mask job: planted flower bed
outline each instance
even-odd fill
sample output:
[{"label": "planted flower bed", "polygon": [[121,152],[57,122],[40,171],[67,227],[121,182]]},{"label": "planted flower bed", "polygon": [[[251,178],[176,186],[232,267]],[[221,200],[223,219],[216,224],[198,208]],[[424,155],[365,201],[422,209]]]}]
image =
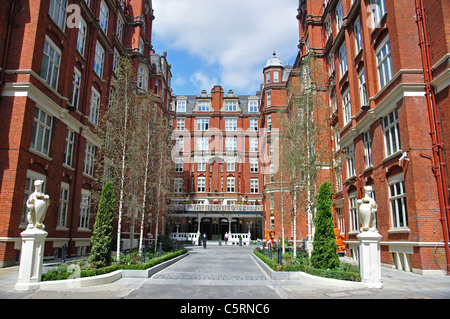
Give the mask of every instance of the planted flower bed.
[{"label": "planted flower bed", "polygon": [[187,249],[183,249],[176,251],[167,253],[160,257],[155,257],[142,264],[135,264],[131,263],[121,264],[114,264],[107,267],[92,269],[86,260],[85,260],[59,265],[42,275],[42,281],[62,280],[72,278],[79,278],[96,276],[106,274],[118,270],[143,270],[148,269],[156,265],[164,262],[187,253]]},{"label": "planted flower bed", "polygon": [[309,262],[309,259],[306,253],[301,251],[295,260],[290,253],[283,254],[283,262],[279,265],[276,259],[277,254],[273,253],[274,259],[270,259],[267,255],[263,254],[257,249],[255,249],[254,254],[269,266],[273,270],[279,272],[304,272],[316,276],[335,279],[350,281],[360,282],[361,280],[359,268],[347,263],[341,263],[340,266],[335,269],[317,269],[311,266]]}]

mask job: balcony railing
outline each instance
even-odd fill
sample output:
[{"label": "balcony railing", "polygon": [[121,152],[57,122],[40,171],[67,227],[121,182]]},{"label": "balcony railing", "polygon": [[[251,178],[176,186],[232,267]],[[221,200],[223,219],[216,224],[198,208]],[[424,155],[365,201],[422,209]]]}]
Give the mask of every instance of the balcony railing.
[{"label": "balcony railing", "polygon": [[237,211],[242,212],[263,212],[263,205],[251,205],[233,204],[231,205],[215,204],[172,204],[168,206],[169,210],[175,211],[198,212],[233,212]]}]

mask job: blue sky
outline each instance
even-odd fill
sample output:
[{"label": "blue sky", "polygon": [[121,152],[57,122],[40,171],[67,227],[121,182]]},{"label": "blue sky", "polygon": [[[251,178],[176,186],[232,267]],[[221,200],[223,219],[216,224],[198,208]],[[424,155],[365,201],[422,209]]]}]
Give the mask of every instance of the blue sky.
[{"label": "blue sky", "polygon": [[231,89],[236,94],[255,94],[259,89],[263,78],[262,69],[274,50],[285,64],[293,64],[298,51],[298,22],[296,18],[298,1],[294,0],[153,0],[154,19],[152,40],[155,51],[160,54],[167,50],[168,63],[172,65],[172,87],[175,95],[197,95],[204,89],[209,93],[214,85],[220,84],[226,93]]}]

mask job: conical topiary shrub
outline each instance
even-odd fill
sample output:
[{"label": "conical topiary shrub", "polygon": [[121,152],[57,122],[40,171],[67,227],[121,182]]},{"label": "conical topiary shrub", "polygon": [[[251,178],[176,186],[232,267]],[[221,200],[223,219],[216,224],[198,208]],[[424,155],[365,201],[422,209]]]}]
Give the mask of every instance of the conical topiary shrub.
[{"label": "conical topiary shrub", "polygon": [[116,201],[113,184],[110,180],[103,188],[102,193],[94,226],[93,234],[91,239],[92,243],[92,249],[88,260],[91,265],[98,268],[109,266],[111,262],[111,249],[113,238],[113,225]]},{"label": "conical topiary shrub", "polygon": [[336,251],[337,247],[335,240],[332,210],[332,195],[330,182],[323,183],[320,188],[317,200],[317,208],[315,222],[315,232],[313,244],[313,251],[311,257],[311,265],[316,268],[323,269],[333,269],[338,267],[340,263],[339,258]]}]

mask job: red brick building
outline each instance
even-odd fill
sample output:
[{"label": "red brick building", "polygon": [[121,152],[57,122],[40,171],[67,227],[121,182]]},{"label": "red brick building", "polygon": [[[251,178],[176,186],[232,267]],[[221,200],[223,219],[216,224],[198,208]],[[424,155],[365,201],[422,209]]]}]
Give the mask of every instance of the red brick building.
[{"label": "red brick building", "polygon": [[[422,273],[442,273],[446,266],[444,243],[445,221],[441,222],[437,185],[428,156],[432,155],[432,144],[428,114],[418,28],[415,19],[416,9],[413,2],[384,0],[368,1],[333,0],[329,1],[301,0],[299,4],[300,54],[304,55],[313,52],[323,61],[323,65],[329,75],[328,96],[333,113],[330,122],[335,132],[334,148],[335,152],[334,165],[336,173],[334,204],[335,210],[335,223],[344,235],[348,255],[358,259],[358,241],[356,237],[360,227],[356,211],[356,200],[362,196],[361,190],[363,185],[372,185],[378,206],[377,227],[383,237],[381,241],[381,263],[407,271]],[[434,78],[431,84],[436,96],[436,105],[439,110],[444,154],[448,141],[448,92],[449,86],[448,57],[449,36],[448,1],[424,1],[426,9],[426,19],[429,23],[426,32],[429,38],[431,51],[431,67]]]},{"label": "red brick building", "polygon": [[170,69],[165,58],[153,54],[151,43],[152,23],[154,19],[151,0],[79,0],[70,2],[58,0],[8,0],[0,7],[0,16],[5,22],[0,27],[1,86],[0,117],[5,126],[0,135],[0,225],[0,265],[4,267],[17,262],[21,245],[20,232],[26,228],[26,199],[33,190],[33,180],[44,179],[44,192],[50,195],[51,204],[46,216],[45,223],[48,233],[45,249],[45,258],[60,257],[64,246],[68,256],[84,255],[89,252],[94,219],[90,218],[93,208],[91,204],[96,149],[101,145],[96,133],[100,108],[107,106],[109,98],[109,85],[121,55],[131,56],[136,66],[136,79],[140,90],[158,90],[161,108],[170,104]]}]

